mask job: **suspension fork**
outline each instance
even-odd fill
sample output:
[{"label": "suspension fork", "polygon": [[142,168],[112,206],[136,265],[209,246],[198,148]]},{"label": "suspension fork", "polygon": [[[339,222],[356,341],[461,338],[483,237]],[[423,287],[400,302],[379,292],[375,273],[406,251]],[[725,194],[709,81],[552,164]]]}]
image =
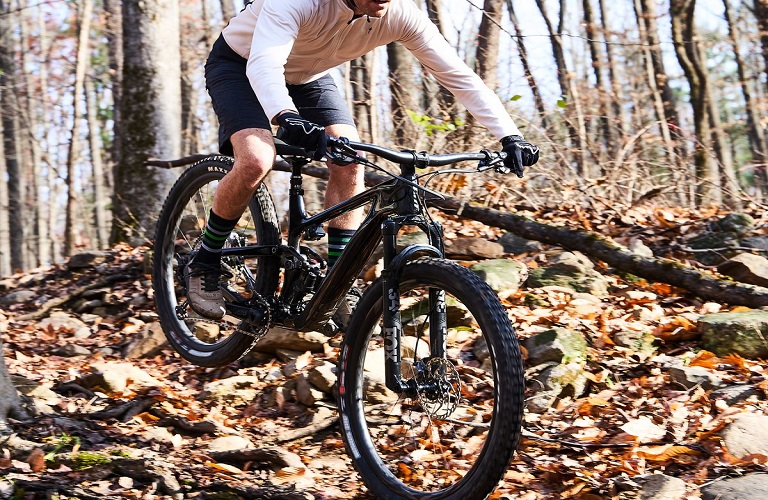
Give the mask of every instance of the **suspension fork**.
[{"label": "suspension fork", "polygon": [[[396,243],[396,236],[403,224],[399,221],[388,219],[382,223],[382,239],[384,254],[384,270],[382,274],[383,290],[383,331],[385,358],[385,381],[387,388],[397,393],[414,393],[417,389],[415,380],[402,381],[402,365],[401,342],[403,330],[400,309],[400,283],[403,270],[408,261],[417,254],[427,254],[439,258],[443,257],[442,248],[438,248],[435,241],[433,230],[440,231],[430,227],[430,241],[436,244],[427,245],[420,244],[408,246],[397,254]],[[447,324],[445,297],[444,291],[430,288],[429,298],[430,347],[431,357],[445,357]]]}]

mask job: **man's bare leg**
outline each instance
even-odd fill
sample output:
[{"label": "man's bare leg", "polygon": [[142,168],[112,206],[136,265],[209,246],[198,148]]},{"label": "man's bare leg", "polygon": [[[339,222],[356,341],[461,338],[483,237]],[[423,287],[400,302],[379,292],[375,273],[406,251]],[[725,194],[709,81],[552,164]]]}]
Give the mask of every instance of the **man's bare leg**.
[{"label": "man's bare leg", "polygon": [[[364,167],[356,164],[341,166],[328,162],[329,176],[324,207],[328,208],[350,198],[364,190]],[[360,208],[336,218],[330,221],[328,231],[329,255],[329,264],[333,263],[362,221],[363,209]],[[333,321],[341,330],[345,330],[354,309],[360,296],[359,290],[353,289],[347,295],[333,316]],[[359,136],[355,127],[348,125],[333,125],[325,128],[328,135],[336,137],[345,137],[353,141],[359,141]]]},{"label": "man's bare leg", "polygon": [[[324,207],[328,208],[348,199],[364,190],[364,168],[356,164],[341,166],[328,162],[329,174]],[[362,221],[363,209],[361,208],[331,220],[328,226],[340,229],[356,230]],[[334,137],[345,137],[353,141],[359,141],[359,136],[355,127],[350,125],[339,124],[326,127],[327,134]]]},{"label": "man's bare leg", "polygon": [[259,129],[245,129],[234,134],[231,138],[235,159],[233,169],[220,182],[214,197],[213,208],[207,221],[199,251],[185,271],[187,294],[191,307],[200,314],[210,319],[221,319],[225,314],[225,303],[220,287],[221,265],[220,267],[221,250],[240,217],[247,207],[251,197],[274,163],[275,151],[271,131]]},{"label": "man's bare leg", "polygon": [[235,160],[233,169],[220,182],[214,198],[213,211],[218,215],[226,219],[235,219],[240,217],[247,207],[251,197],[261,182],[273,166],[276,154],[271,131],[253,128],[239,131],[232,135],[231,140],[233,147]]}]

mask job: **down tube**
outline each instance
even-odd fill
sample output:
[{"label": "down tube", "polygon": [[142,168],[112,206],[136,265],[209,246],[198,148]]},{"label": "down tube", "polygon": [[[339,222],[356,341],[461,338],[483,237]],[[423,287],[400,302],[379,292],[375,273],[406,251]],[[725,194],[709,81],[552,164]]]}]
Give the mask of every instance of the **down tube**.
[{"label": "down tube", "polygon": [[321,284],[319,289],[305,309],[295,322],[295,327],[304,331],[317,329],[328,321],[381,241],[381,224],[387,215],[377,212],[374,216],[366,220],[354,235],[341,255]]}]

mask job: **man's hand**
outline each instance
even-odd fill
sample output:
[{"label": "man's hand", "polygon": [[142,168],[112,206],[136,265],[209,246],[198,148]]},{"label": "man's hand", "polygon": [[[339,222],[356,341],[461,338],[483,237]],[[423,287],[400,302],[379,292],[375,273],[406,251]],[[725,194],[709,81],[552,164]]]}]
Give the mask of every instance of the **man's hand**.
[{"label": "man's hand", "polygon": [[507,154],[504,163],[505,167],[501,171],[504,173],[514,172],[518,177],[523,178],[524,167],[532,166],[539,160],[539,148],[536,146],[524,140],[522,136],[516,135],[511,135],[501,139],[502,147],[502,151]]},{"label": "man's hand", "polygon": [[277,117],[277,121],[280,126],[277,132],[277,137],[290,145],[299,147],[312,154],[313,159],[318,160],[322,159],[326,151],[327,138],[324,127],[303,119],[296,113],[287,112],[281,114]]}]

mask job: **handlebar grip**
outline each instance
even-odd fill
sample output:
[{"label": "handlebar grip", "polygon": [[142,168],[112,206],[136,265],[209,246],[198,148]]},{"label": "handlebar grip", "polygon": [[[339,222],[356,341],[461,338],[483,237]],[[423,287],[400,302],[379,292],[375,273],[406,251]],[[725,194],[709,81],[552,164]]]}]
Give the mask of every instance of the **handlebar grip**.
[{"label": "handlebar grip", "polygon": [[299,156],[310,157],[311,155],[306,151],[302,148],[290,145],[279,139],[275,137],[274,142],[276,150],[276,154],[280,156]]}]

